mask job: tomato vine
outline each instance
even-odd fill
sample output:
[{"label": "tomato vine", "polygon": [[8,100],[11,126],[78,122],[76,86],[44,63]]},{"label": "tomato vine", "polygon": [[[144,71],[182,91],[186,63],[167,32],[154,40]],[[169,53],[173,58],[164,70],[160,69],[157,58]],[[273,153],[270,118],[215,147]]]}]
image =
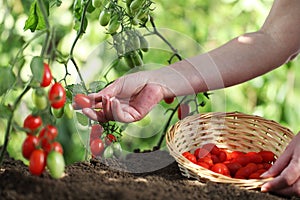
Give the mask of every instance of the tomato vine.
[{"label": "tomato vine", "polygon": [[[45,120],[52,122],[61,117],[63,112],[70,116],[65,110],[70,109],[70,105],[77,94],[82,94],[86,95],[92,92],[98,92],[114,80],[109,80],[108,75],[121,60],[125,62],[129,69],[138,69],[144,65],[144,56],[151,48],[145,36],[154,35],[161,39],[170,49],[172,53],[166,62],[169,64],[173,63],[175,58],[179,60],[183,59],[174,46],[160,33],[155,24],[153,16],[153,2],[150,0],[128,0],[124,1],[112,0],[111,1],[105,0],[101,1],[91,0],[75,0],[72,5],[72,11],[74,20],[74,24],[73,28],[76,32],[76,36],[72,42],[68,55],[64,55],[56,45],[55,25],[51,24],[48,18],[51,11],[51,7],[55,6],[59,7],[63,2],[59,0],[34,0],[31,4],[29,14],[24,27],[24,31],[29,30],[36,34],[25,43],[12,60],[10,65],[11,73],[20,61],[25,58],[24,50],[36,40],[43,39],[40,55],[32,58],[31,65],[32,77],[28,82],[23,82],[20,77],[21,69],[25,65],[25,61],[21,63],[17,73],[17,80],[13,82],[13,88],[18,87],[24,87],[23,92],[20,93],[12,106],[2,106],[9,111],[7,124],[5,134],[4,144],[1,150],[0,159],[0,165],[1,165],[7,146],[14,119],[14,113],[25,95],[31,88],[35,92],[40,89],[40,81],[42,80],[44,61],[50,65],[56,62],[63,66],[65,70],[64,77],[60,80],[54,80],[54,85],[63,83],[67,94],[58,97],[64,100],[55,106],[52,104],[57,102],[57,96],[49,95],[49,102],[40,107],[39,113],[50,115],[51,120]],[[99,10],[99,24],[106,29],[104,33],[112,40],[111,45],[115,50],[117,58],[109,67],[104,74],[101,80],[95,82],[96,86],[95,88],[88,87],[81,73],[81,68],[74,53],[78,43],[85,33],[88,28],[88,14],[93,12]],[[92,126],[98,123],[103,128],[98,135],[97,139],[108,140],[112,141],[105,143],[105,148],[111,148],[105,152],[105,149],[99,148],[100,141],[95,144],[100,152],[98,152],[108,157],[112,156],[111,149],[115,149],[118,155],[120,154],[120,148],[119,143],[122,136],[122,132],[126,126],[119,127],[117,123],[113,122],[103,123],[94,122],[85,118],[80,112],[76,112],[80,124],[86,126]],[[208,99],[208,93],[194,95],[192,100],[184,97],[175,104],[169,106],[166,112],[171,112],[163,126],[163,130],[156,148],[160,149],[164,139],[164,135],[171,123],[181,104],[195,103],[194,109],[191,114],[199,112],[198,108],[205,105],[204,101],[198,103],[198,96],[203,95]],[[72,75],[69,68],[71,63],[73,65],[81,82],[77,84],[71,84],[67,82],[67,77]],[[11,88],[7,87],[2,98],[3,105],[7,94]],[[138,29],[143,29],[148,32],[143,35]],[[110,147],[110,143],[115,144]],[[90,149],[87,145],[86,149]]]}]

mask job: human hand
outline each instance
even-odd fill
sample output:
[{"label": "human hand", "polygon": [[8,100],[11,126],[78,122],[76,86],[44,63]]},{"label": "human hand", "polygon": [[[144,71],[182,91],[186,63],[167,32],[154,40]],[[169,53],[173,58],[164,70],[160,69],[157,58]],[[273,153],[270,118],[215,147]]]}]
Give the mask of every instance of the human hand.
[{"label": "human hand", "polygon": [[274,164],[267,172],[262,175],[262,178],[274,177],[274,179],[264,184],[261,189],[262,192],[272,192],[286,196],[291,196],[293,195],[300,196],[300,133],[298,133],[289,144],[281,156],[277,160]]},{"label": "human hand", "polygon": [[90,99],[94,102],[93,108],[84,108],[83,113],[91,119],[97,121],[102,122],[106,122],[111,120],[123,122],[132,122],[137,121],[143,118],[157,103],[163,99],[163,91],[161,86],[153,82],[151,83],[147,77],[148,74],[143,72],[139,72],[124,76],[118,79],[108,86],[99,92],[89,95]]}]

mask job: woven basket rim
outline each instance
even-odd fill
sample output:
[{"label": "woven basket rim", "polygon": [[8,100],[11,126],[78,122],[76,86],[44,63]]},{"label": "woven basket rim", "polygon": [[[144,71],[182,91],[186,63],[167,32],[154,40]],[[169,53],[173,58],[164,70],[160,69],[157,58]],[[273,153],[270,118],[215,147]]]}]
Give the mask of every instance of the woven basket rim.
[{"label": "woven basket rim", "polygon": [[[184,135],[180,131],[187,127],[191,127],[198,126],[203,127],[202,123],[207,123],[208,119],[216,119],[211,121],[212,125],[215,121],[222,120],[227,123],[229,121],[245,121],[246,126],[249,121],[255,125],[259,125],[262,124],[267,127],[264,127],[267,131],[273,128],[277,131],[282,133],[284,136],[278,135],[273,136],[275,142],[280,142],[288,144],[289,141],[294,137],[294,133],[288,128],[283,126],[277,122],[273,120],[266,119],[260,116],[242,113],[242,112],[235,111],[233,112],[207,112],[189,116],[177,122],[169,128],[166,134],[166,142],[169,152],[175,159],[183,175],[188,177],[192,177],[201,181],[201,182],[210,181],[221,183],[228,183],[236,185],[247,189],[251,189],[258,188],[266,182],[271,180],[273,178],[261,179],[241,179],[231,178],[224,175],[218,174],[210,170],[197,165],[186,159],[178,149],[179,148],[175,143],[175,137],[180,134]],[[249,125],[248,129],[251,129],[252,125]],[[176,142],[181,146],[182,142]],[[278,141],[276,140],[277,136],[279,137]],[[188,136],[183,136],[184,138]],[[286,140],[286,142],[281,140]],[[260,132],[257,134],[261,134]],[[277,134],[276,132],[273,134]]]}]

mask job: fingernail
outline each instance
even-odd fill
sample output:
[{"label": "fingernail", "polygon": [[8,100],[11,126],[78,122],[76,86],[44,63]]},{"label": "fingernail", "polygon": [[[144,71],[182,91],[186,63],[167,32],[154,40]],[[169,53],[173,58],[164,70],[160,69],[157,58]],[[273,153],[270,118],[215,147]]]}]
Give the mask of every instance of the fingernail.
[{"label": "fingernail", "polygon": [[269,172],[267,171],[260,175],[261,178],[267,178],[269,176]]},{"label": "fingernail", "polygon": [[263,185],[261,188],[261,192],[267,192],[268,190],[266,189],[268,188]]}]

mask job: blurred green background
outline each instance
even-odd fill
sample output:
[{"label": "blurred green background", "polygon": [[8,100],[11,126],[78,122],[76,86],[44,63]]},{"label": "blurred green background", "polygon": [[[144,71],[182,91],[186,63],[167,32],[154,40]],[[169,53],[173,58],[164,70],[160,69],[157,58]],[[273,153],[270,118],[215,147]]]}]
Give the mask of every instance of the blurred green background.
[{"label": "blurred green background", "polygon": [[[268,14],[273,1],[268,0],[154,0],[154,18],[158,28],[167,29],[163,34],[184,57],[192,56],[215,48],[233,38],[246,32],[256,31],[263,23]],[[299,130],[300,112],[300,105],[297,101],[300,97],[299,82],[300,71],[296,66],[300,64],[300,59],[296,58],[295,60],[263,76],[254,79],[246,83],[213,92],[211,100],[224,103],[221,111],[237,111],[259,115],[268,119],[272,119],[289,128],[295,133]],[[8,67],[10,62],[15,56],[24,43],[35,35],[29,31],[23,32],[24,25],[31,1],[27,0],[0,0],[0,67]],[[150,149],[157,144],[160,134],[156,134],[162,129],[162,121],[167,119],[162,110],[166,109],[166,105],[162,102],[159,108],[150,113],[143,121],[128,125],[122,140],[122,147],[129,152],[136,148],[145,149]],[[75,120],[70,120],[63,118],[57,121],[60,133],[58,140],[64,145],[65,157],[68,164],[85,159],[85,147],[87,135],[87,127],[78,127]],[[73,1],[69,0],[64,0],[60,7],[51,8],[50,23],[55,28],[58,39],[57,46],[62,53],[68,54],[76,33],[72,28],[73,20],[71,8]],[[89,23],[86,33],[77,44],[74,55],[82,67],[97,47],[109,37],[105,34],[105,29],[98,24],[98,18],[99,12],[96,11],[88,16]],[[40,52],[42,39],[36,39],[25,52],[25,66],[19,76],[25,81],[29,79],[30,74],[29,63],[31,58]],[[22,141],[25,139],[26,134],[17,130],[13,130],[8,148],[10,155],[18,159],[22,159],[20,151]],[[145,55],[145,64],[156,63],[155,67],[166,65],[171,54],[162,50],[154,49]],[[19,111],[15,118],[16,123],[22,124],[23,120],[33,107],[29,93],[19,107]],[[0,97],[1,104],[12,102],[21,91],[13,89],[5,100]],[[64,68],[57,63],[53,63],[54,74],[58,79],[64,77]],[[7,120],[0,115],[0,144],[2,144]],[[210,101],[205,105],[200,112],[216,111],[219,107],[214,107]],[[116,73],[109,78],[113,79],[121,74]],[[76,77],[70,77],[70,82],[76,81]],[[140,129],[142,130],[132,134],[132,130]],[[103,58],[105,53],[97,55]],[[173,124],[178,118],[172,120]],[[70,73],[74,73],[71,68]],[[104,71],[99,69],[100,73]]]}]

